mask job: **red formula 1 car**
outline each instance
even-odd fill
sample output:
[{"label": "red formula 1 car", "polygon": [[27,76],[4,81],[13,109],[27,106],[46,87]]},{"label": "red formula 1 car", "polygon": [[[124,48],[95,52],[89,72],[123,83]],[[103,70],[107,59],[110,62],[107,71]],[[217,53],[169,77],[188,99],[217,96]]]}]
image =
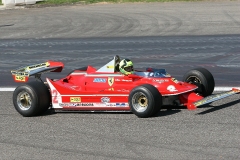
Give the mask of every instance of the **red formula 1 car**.
[{"label": "red formula 1 car", "polygon": [[190,70],[183,76],[183,81],[178,81],[167,73],[165,69],[159,69],[149,68],[144,71],[135,71],[134,73],[127,76],[122,74],[118,71],[118,65],[120,61],[119,56],[115,56],[111,61],[99,69],[89,66],[75,70],[65,77],[57,80],[46,78],[46,82],[43,82],[40,77],[43,72],[61,72],[64,66],[65,65],[61,62],[48,61],[44,63],[29,66],[10,71],[12,72],[13,77],[16,82],[27,82],[30,76],[34,76],[38,81],[32,81],[19,86],[15,90],[13,94],[13,101],[15,109],[23,116],[36,116],[41,114],[50,108],[57,110],[88,111],[130,111],[139,117],[149,117],[159,112],[162,106],[167,105],[171,105],[186,106],[190,111],[201,105],[209,103],[240,92],[237,88],[230,91],[214,95],[211,95],[214,89],[215,83],[212,74],[207,70],[203,68],[198,68]]}]

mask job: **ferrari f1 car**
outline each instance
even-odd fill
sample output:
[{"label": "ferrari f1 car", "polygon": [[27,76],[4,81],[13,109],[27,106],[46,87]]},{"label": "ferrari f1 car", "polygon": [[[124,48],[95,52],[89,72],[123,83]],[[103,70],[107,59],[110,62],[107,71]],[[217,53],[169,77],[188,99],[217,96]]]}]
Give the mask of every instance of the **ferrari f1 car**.
[{"label": "ferrari f1 car", "polygon": [[46,78],[46,82],[42,81],[41,74],[47,72],[61,72],[64,67],[63,62],[47,61],[47,62],[20,68],[11,71],[13,77],[16,82],[27,82],[30,76],[34,76],[37,81],[30,81],[19,86],[15,90],[13,94],[13,103],[16,110],[23,116],[37,116],[49,109],[59,110],[84,111],[128,111],[133,112],[136,116],[144,118],[150,117],[159,112],[163,105],[169,105],[186,106],[188,110],[193,110],[200,106],[229,96],[240,92],[240,90],[235,89],[222,93],[212,95],[215,85],[214,79],[211,73],[206,68],[197,68],[187,71],[183,77],[182,81],[177,80],[167,73],[165,69],[148,68],[143,71],[139,71],[135,70],[133,74],[128,75],[124,75],[119,72],[118,67],[120,60],[120,56],[115,56],[112,60],[102,67],[97,69],[90,65],[73,71],[65,77],[60,79],[54,79]]}]

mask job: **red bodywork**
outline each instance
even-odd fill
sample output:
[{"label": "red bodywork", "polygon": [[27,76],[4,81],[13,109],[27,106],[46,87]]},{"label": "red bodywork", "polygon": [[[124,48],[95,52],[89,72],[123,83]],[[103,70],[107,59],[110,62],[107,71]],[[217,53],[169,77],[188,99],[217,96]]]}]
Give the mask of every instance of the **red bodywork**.
[{"label": "red bodywork", "polygon": [[[150,84],[156,87],[159,91],[163,97],[167,101],[169,97],[175,97],[174,100],[185,106],[189,106],[188,109],[195,109],[195,107],[190,105],[192,103],[202,99],[203,97],[196,94],[194,91],[198,87],[194,85],[184,82],[180,82],[176,80],[170,76],[158,78],[141,76],[133,74],[126,76],[118,72],[111,73],[103,72],[96,72],[96,69],[91,66],[88,66],[86,71],[76,70],[74,71],[66,77],[59,80],[54,81],[49,79],[46,80],[51,90],[52,100],[52,104],[53,108],[65,109],[70,110],[130,110],[128,102],[128,97],[132,89],[143,84]],[[172,102],[166,102],[166,104],[173,104]]]},{"label": "red bodywork", "polygon": [[[180,105],[185,106],[190,110],[196,109],[196,107],[205,104],[215,101],[240,92],[240,90],[236,89],[223,93],[206,97],[201,96],[195,92],[198,87],[193,84],[185,82],[181,82],[172,77],[163,69],[156,69],[150,68],[145,71],[136,71],[128,76],[124,75],[117,71],[116,67],[120,60],[119,56],[115,56],[114,59],[99,69],[98,70],[91,66],[89,66],[84,69],[75,70],[64,78],[58,80],[54,80],[47,78],[47,85],[49,86],[52,103],[52,108],[64,110],[87,110],[118,111],[130,111],[129,102],[129,95],[133,88],[140,86],[144,84],[149,84],[157,88],[162,97],[162,105]],[[41,74],[47,72],[61,72],[64,66],[63,62],[47,61],[47,62],[24,67],[11,71],[14,79],[17,82],[27,82],[30,76],[34,76],[38,79],[40,79]]]}]

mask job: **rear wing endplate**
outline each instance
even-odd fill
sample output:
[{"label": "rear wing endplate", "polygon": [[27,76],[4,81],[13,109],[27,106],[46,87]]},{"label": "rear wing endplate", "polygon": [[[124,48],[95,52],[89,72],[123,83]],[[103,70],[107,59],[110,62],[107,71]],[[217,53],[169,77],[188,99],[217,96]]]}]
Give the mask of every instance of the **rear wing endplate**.
[{"label": "rear wing endplate", "polygon": [[15,82],[27,82],[30,76],[38,76],[38,77],[42,74],[48,72],[61,72],[64,66],[65,65],[61,62],[51,61],[47,61],[47,62],[31,65],[25,67],[21,67],[17,69],[13,70],[11,70],[11,73]]}]

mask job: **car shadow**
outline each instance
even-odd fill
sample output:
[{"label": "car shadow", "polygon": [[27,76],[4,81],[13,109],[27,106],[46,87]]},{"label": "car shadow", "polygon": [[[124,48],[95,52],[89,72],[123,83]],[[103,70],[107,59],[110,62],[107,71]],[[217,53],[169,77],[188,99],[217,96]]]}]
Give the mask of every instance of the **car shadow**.
[{"label": "car shadow", "polygon": [[[103,112],[105,111],[93,111],[95,112],[89,111],[74,111],[68,110],[70,111],[59,111],[61,110],[48,109],[46,112],[39,116],[47,116],[61,113],[66,114],[80,114],[78,113],[87,114],[133,114],[132,112],[128,111],[117,112],[115,111],[109,111]],[[152,116],[153,117],[160,117],[167,116],[179,113],[180,112],[185,109],[187,109],[187,107],[183,106],[163,106],[159,112]],[[211,108],[202,112],[196,114],[198,115],[202,115],[217,111],[222,109],[230,107],[236,104],[240,103],[240,100],[236,100],[225,104],[223,104],[219,106],[214,106],[210,104],[207,104],[199,107],[196,109],[201,108],[207,108],[211,107]]]},{"label": "car shadow", "polygon": [[70,110],[59,110],[49,109],[44,113],[39,116],[47,116],[57,114],[133,114],[132,112],[128,111],[86,111]]},{"label": "car shadow", "polygon": [[48,109],[47,111],[40,115],[38,116],[47,116],[51,115],[56,114],[56,111],[52,109]]},{"label": "car shadow", "polygon": [[209,107],[213,107],[205,111],[198,113],[196,114],[201,115],[206,114],[220,110],[226,108],[230,107],[236,104],[240,103],[240,100],[236,100],[225,104],[223,104],[219,106],[205,105],[204,105],[200,107],[197,108],[205,108],[211,106]]},{"label": "car shadow", "polygon": [[182,106],[163,106],[159,112],[152,116],[153,117],[160,117],[167,116],[179,113],[179,111],[180,113],[182,109],[186,109],[186,107]]},{"label": "car shadow", "polygon": [[[47,111],[40,115],[38,116],[47,116],[57,114],[80,114],[78,113],[85,114],[134,114],[130,111],[98,111],[81,111],[67,110],[63,110],[65,111],[60,110],[48,109]],[[177,113],[181,112],[182,109],[186,109],[186,107],[182,106],[163,106],[160,111],[153,116],[151,117],[159,117],[172,115]]]}]

